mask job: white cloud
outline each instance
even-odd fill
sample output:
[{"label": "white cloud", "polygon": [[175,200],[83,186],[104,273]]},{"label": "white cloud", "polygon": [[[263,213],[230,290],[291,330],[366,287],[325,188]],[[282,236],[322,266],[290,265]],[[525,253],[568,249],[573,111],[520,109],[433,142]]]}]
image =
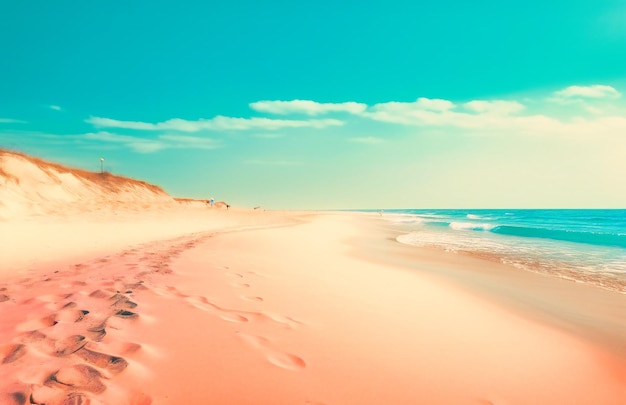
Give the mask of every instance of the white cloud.
[{"label": "white cloud", "polygon": [[107,127],[128,129],[143,130],[158,130],[158,124],[154,124],[141,122],[129,121],[123,121],[106,118],[96,117],[91,117],[84,121],[88,123],[93,125],[97,127]]},{"label": "white cloud", "polygon": [[304,114],[312,116],[334,112],[345,112],[353,114],[358,114],[362,112],[367,108],[366,104],[354,102],[334,103],[321,103],[309,100],[275,101],[265,100],[251,103],[250,106],[255,111],[284,115],[289,114]]},{"label": "white cloud", "polygon": [[60,106],[56,105],[50,105],[49,108],[56,111],[60,111],[63,109]]},{"label": "white cloud", "polygon": [[[456,131],[466,134],[513,134],[536,135],[587,136],[618,135],[626,133],[626,118],[617,105],[605,109],[594,108],[582,102],[581,116],[570,114],[566,116],[554,116],[538,113],[524,114],[527,106],[517,101],[493,100],[475,100],[459,105],[447,100],[438,100],[437,105],[427,99],[420,99],[412,103],[395,102],[380,103],[369,108],[361,115],[374,120],[408,126]],[[537,105],[534,110],[545,110],[545,105]],[[600,90],[607,94],[614,94],[607,90]],[[434,105],[440,107],[435,110]],[[612,116],[606,112],[613,112]]]},{"label": "white cloud", "polygon": [[285,128],[300,128],[305,127],[320,128],[343,125],[343,122],[335,119],[288,120],[275,119],[252,117],[254,118],[237,118],[221,116],[216,116],[215,118],[192,121],[176,118],[157,123],[152,123],[132,121],[123,121],[107,118],[95,117],[91,117],[85,121],[97,127],[116,128],[155,131],[163,130],[187,132],[195,132],[203,130],[247,130],[251,129],[274,130]]},{"label": "white cloud", "polygon": [[342,121],[334,119],[291,120],[282,120],[263,118],[235,118],[218,116],[211,120],[215,129],[238,130],[258,129],[273,130],[284,128],[300,128],[305,127],[322,128],[330,126],[340,126],[344,124]]},{"label": "white cloud", "polygon": [[478,113],[501,115],[507,115],[516,113],[524,110],[525,106],[516,101],[492,100],[493,101],[479,100],[475,100],[464,104],[465,108],[471,111]]},{"label": "white cloud", "polygon": [[361,115],[375,120],[405,125],[424,126],[449,126],[472,127],[467,121],[469,114],[454,112],[455,104],[447,100],[432,100],[423,98],[413,102],[389,102],[376,104]]},{"label": "white cloud", "polygon": [[579,86],[575,85],[553,93],[557,99],[583,98],[600,99],[615,99],[621,97],[621,93],[611,86],[604,85]]},{"label": "white cloud", "polygon": [[[515,100],[475,100],[462,102],[440,99],[419,98],[411,102],[390,101],[369,106],[357,102],[335,103],[320,103],[309,100],[277,101],[260,101],[249,105],[255,110],[279,114],[305,114],[311,116],[332,112],[344,112],[354,115],[351,123],[360,118],[410,127],[418,127],[443,133],[476,134],[574,135],[589,136],[626,133],[626,115],[623,105],[616,101],[621,94],[611,86],[596,85],[592,86],[571,86],[553,93],[553,97],[568,103],[566,108],[545,104],[546,99],[525,98],[522,102]],[[108,118],[92,117],[85,121],[98,127],[153,131],[196,132],[206,130],[251,131],[250,135],[260,137],[276,137],[281,134],[272,131],[289,128],[324,128],[344,125],[343,121],[335,119],[275,119],[259,117],[239,118],[218,115],[210,119],[188,120],[177,118],[155,123],[136,121],[122,121]],[[196,138],[178,137],[176,142],[172,135],[162,136],[153,141],[136,144],[127,139],[127,144],[144,149],[194,144],[207,148],[217,147],[217,143]],[[383,138],[367,136],[345,136],[347,141],[358,143],[373,144],[384,142]]]},{"label": "white cloud", "polygon": [[381,112],[395,114],[401,114],[414,111],[424,111],[443,112],[448,111],[454,108],[455,104],[448,100],[438,99],[419,98],[414,102],[394,102],[396,101],[376,104],[369,109],[370,111],[377,112]]}]

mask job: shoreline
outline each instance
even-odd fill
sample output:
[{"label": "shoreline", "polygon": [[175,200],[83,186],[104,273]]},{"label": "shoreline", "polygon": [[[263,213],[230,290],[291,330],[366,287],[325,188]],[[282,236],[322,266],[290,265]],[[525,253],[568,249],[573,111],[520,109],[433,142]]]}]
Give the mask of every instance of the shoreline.
[{"label": "shoreline", "polygon": [[[142,245],[112,238],[86,261],[76,263],[78,251],[64,258],[66,266],[55,272],[29,271],[30,279],[12,285],[2,276],[0,283],[11,300],[0,303],[7,320],[0,332],[0,355],[11,360],[1,366],[0,398],[10,405],[29,392],[54,404],[70,395],[88,397],[94,404],[175,404],[212,399],[211,403],[268,403],[351,404],[416,403],[459,404],[587,403],[610,404],[626,399],[626,357],[619,343],[624,323],[611,323],[598,304],[587,307],[576,301],[581,286],[571,283],[540,282],[538,275],[520,274],[488,261],[414,248],[391,240],[387,229],[361,215],[325,213],[210,213],[213,222],[201,225],[192,210],[183,227],[171,228],[180,218],[166,220],[152,215],[143,218],[167,228],[160,236],[140,222],[129,221],[125,226],[143,228]],[[86,353],[97,353],[123,359],[127,366],[118,372]],[[578,317],[588,317],[609,329],[596,328],[590,335]],[[555,291],[570,297],[560,308],[547,299]],[[68,336],[85,336],[88,343],[74,351]],[[589,296],[624,303],[601,289]],[[89,246],[89,241],[61,240],[79,250]],[[541,293],[523,294],[530,285]],[[557,322],[570,311],[564,327]],[[35,332],[46,337],[32,342]],[[41,370],[31,372],[35,362]]]},{"label": "shoreline", "polygon": [[[626,359],[626,309],[626,293],[591,283],[584,283],[554,275],[516,267],[499,261],[462,251],[452,253],[436,247],[420,247],[399,242],[395,238],[403,232],[385,224],[373,220],[365,226],[381,232],[386,236],[375,241],[367,241],[367,237],[360,238],[358,256],[382,262],[388,261],[416,272],[423,276],[441,280],[501,306],[520,316],[545,324],[605,346]],[[386,243],[387,247],[381,247],[381,243]],[[389,250],[395,253],[385,255]]]}]

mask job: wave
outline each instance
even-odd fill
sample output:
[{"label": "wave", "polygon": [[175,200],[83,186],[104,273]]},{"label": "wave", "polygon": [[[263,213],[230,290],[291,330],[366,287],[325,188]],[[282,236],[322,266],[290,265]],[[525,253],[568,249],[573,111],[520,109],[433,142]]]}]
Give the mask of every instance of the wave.
[{"label": "wave", "polygon": [[387,221],[395,223],[420,223],[424,222],[424,219],[419,217],[419,216],[407,214],[386,214],[384,217]]},{"label": "wave", "polygon": [[614,233],[585,231],[563,230],[532,227],[505,225],[501,225],[489,223],[455,221],[451,222],[436,222],[428,223],[428,225],[445,226],[454,230],[487,232],[502,235],[530,238],[537,238],[554,240],[567,242],[580,243],[603,246],[626,248],[626,234],[622,233]]},{"label": "wave", "polygon": [[450,228],[457,230],[467,230],[484,231],[488,231],[492,230],[495,226],[494,224],[483,223],[463,222],[451,222],[449,225]]},{"label": "wave", "polygon": [[504,235],[533,238],[540,238],[579,243],[626,248],[626,235],[622,234],[576,231],[559,230],[540,228],[501,225],[488,229],[494,233]]},{"label": "wave", "polygon": [[478,215],[474,214],[468,214],[465,216],[469,219],[481,219],[482,217]]}]

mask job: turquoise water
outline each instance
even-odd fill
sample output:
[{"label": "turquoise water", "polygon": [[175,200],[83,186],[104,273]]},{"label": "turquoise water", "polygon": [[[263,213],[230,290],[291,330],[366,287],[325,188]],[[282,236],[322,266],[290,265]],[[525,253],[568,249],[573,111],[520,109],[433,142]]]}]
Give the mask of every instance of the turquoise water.
[{"label": "turquoise water", "polygon": [[402,243],[418,246],[430,246],[454,252],[473,254],[499,261],[521,268],[597,285],[609,289],[626,292],[626,210],[513,210],[509,209],[487,210],[427,210],[405,209],[401,210],[385,210],[380,218],[392,224],[403,234],[396,239]]}]

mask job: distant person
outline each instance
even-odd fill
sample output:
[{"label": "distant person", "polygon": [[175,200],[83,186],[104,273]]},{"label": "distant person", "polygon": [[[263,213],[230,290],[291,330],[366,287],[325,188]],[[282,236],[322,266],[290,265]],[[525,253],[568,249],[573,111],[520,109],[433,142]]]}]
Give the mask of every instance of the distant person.
[{"label": "distant person", "polygon": [[211,197],[209,201],[210,207],[213,207],[215,201],[213,197]]}]

